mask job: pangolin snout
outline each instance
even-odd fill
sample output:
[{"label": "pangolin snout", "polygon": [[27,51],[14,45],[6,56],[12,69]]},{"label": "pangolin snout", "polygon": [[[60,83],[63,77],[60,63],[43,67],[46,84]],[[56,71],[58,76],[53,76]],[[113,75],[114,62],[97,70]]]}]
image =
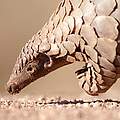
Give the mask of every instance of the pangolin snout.
[{"label": "pangolin snout", "polygon": [[14,94],[19,93],[19,89],[17,85],[14,83],[12,83],[7,86],[7,90],[10,94]]}]

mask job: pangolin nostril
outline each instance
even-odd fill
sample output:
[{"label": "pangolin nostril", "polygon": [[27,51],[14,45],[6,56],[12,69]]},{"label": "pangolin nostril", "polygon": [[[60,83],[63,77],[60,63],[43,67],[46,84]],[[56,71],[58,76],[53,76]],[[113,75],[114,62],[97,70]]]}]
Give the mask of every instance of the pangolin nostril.
[{"label": "pangolin nostril", "polygon": [[9,86],[8,85],[7,90],[10,94],[12,91],[12,90],[11,86]]},{"label": "pangolin nostril", "polygon": [[12,84],[8,86],[7,91],[12,94],[15,92],[16,85],[14,84]]}]

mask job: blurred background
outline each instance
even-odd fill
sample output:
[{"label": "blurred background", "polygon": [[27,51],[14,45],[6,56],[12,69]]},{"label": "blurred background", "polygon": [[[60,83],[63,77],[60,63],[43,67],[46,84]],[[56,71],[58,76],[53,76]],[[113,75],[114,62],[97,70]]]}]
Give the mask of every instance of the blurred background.
[{"label": "blurred background", "polygon": [[[45,24],[53,12],[56,8],[58,4],[61,0],[9,0],[0,0],[0,95],[3,96],[10,96],[5,89],[6,83],[8,80],[17,57],[22,47],[33,35],[35,33]],[[69,65],[61,68],[47,75],[43,78],[41,78],[31,84],[22,90],[18,96],[28,96],[26,95],[34,96],[38,96],[42,95],[49,96],[58,96],[60,95],[65,97],[86,98],[88,98],[93,99],[97,97],[92,97],[88,95],[78,86],[78,82],[74,73],[81,66],[78,62],[73,65]],[[120,87],[119,79],[116,84],[106,93],[101,95],[96,98],[115,98],[115,99],[120,97],[119,93]]]}]

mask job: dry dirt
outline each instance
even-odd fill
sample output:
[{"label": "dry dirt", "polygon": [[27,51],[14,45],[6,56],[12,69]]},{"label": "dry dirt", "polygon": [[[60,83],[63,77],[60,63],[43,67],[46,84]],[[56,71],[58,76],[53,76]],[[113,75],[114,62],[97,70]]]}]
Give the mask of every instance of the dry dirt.
[{"label": "dry dirt", "polygon": [[25,98],[6,98],[8,97],[2,98],[1,96],[0,103],[0,120],[43,120],[109,120],[120,120],[120,101],[112,100],[103,100],[89,101],[85,101],[78,99],[64,99],[60,97],[52,98],[41,97],[37,98],[23,97]]}]

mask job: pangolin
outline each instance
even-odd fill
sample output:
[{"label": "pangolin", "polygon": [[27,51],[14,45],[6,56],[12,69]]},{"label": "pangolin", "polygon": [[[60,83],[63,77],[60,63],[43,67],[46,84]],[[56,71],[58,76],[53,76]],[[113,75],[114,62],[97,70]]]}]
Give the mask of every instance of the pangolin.
[{"label": "pangolin", "polygon": [[77,76],[79,85],[81,87],[90,95],[98,95],[105,92],[115,83],[118,78],[120,62],[120,0],[62,0],[56,10],[52,15],[47,23],[43,27],[43,28],[36,33],[25,45],[22,49],[18,57],[9,80],[7,84],[7,89],[9,93],[13,94],[17,93],[26,86],[37,79],[44,76],[50,72],[58,68],[71,63],[84,61],[85,65],[81,68],[75,72]]}]

